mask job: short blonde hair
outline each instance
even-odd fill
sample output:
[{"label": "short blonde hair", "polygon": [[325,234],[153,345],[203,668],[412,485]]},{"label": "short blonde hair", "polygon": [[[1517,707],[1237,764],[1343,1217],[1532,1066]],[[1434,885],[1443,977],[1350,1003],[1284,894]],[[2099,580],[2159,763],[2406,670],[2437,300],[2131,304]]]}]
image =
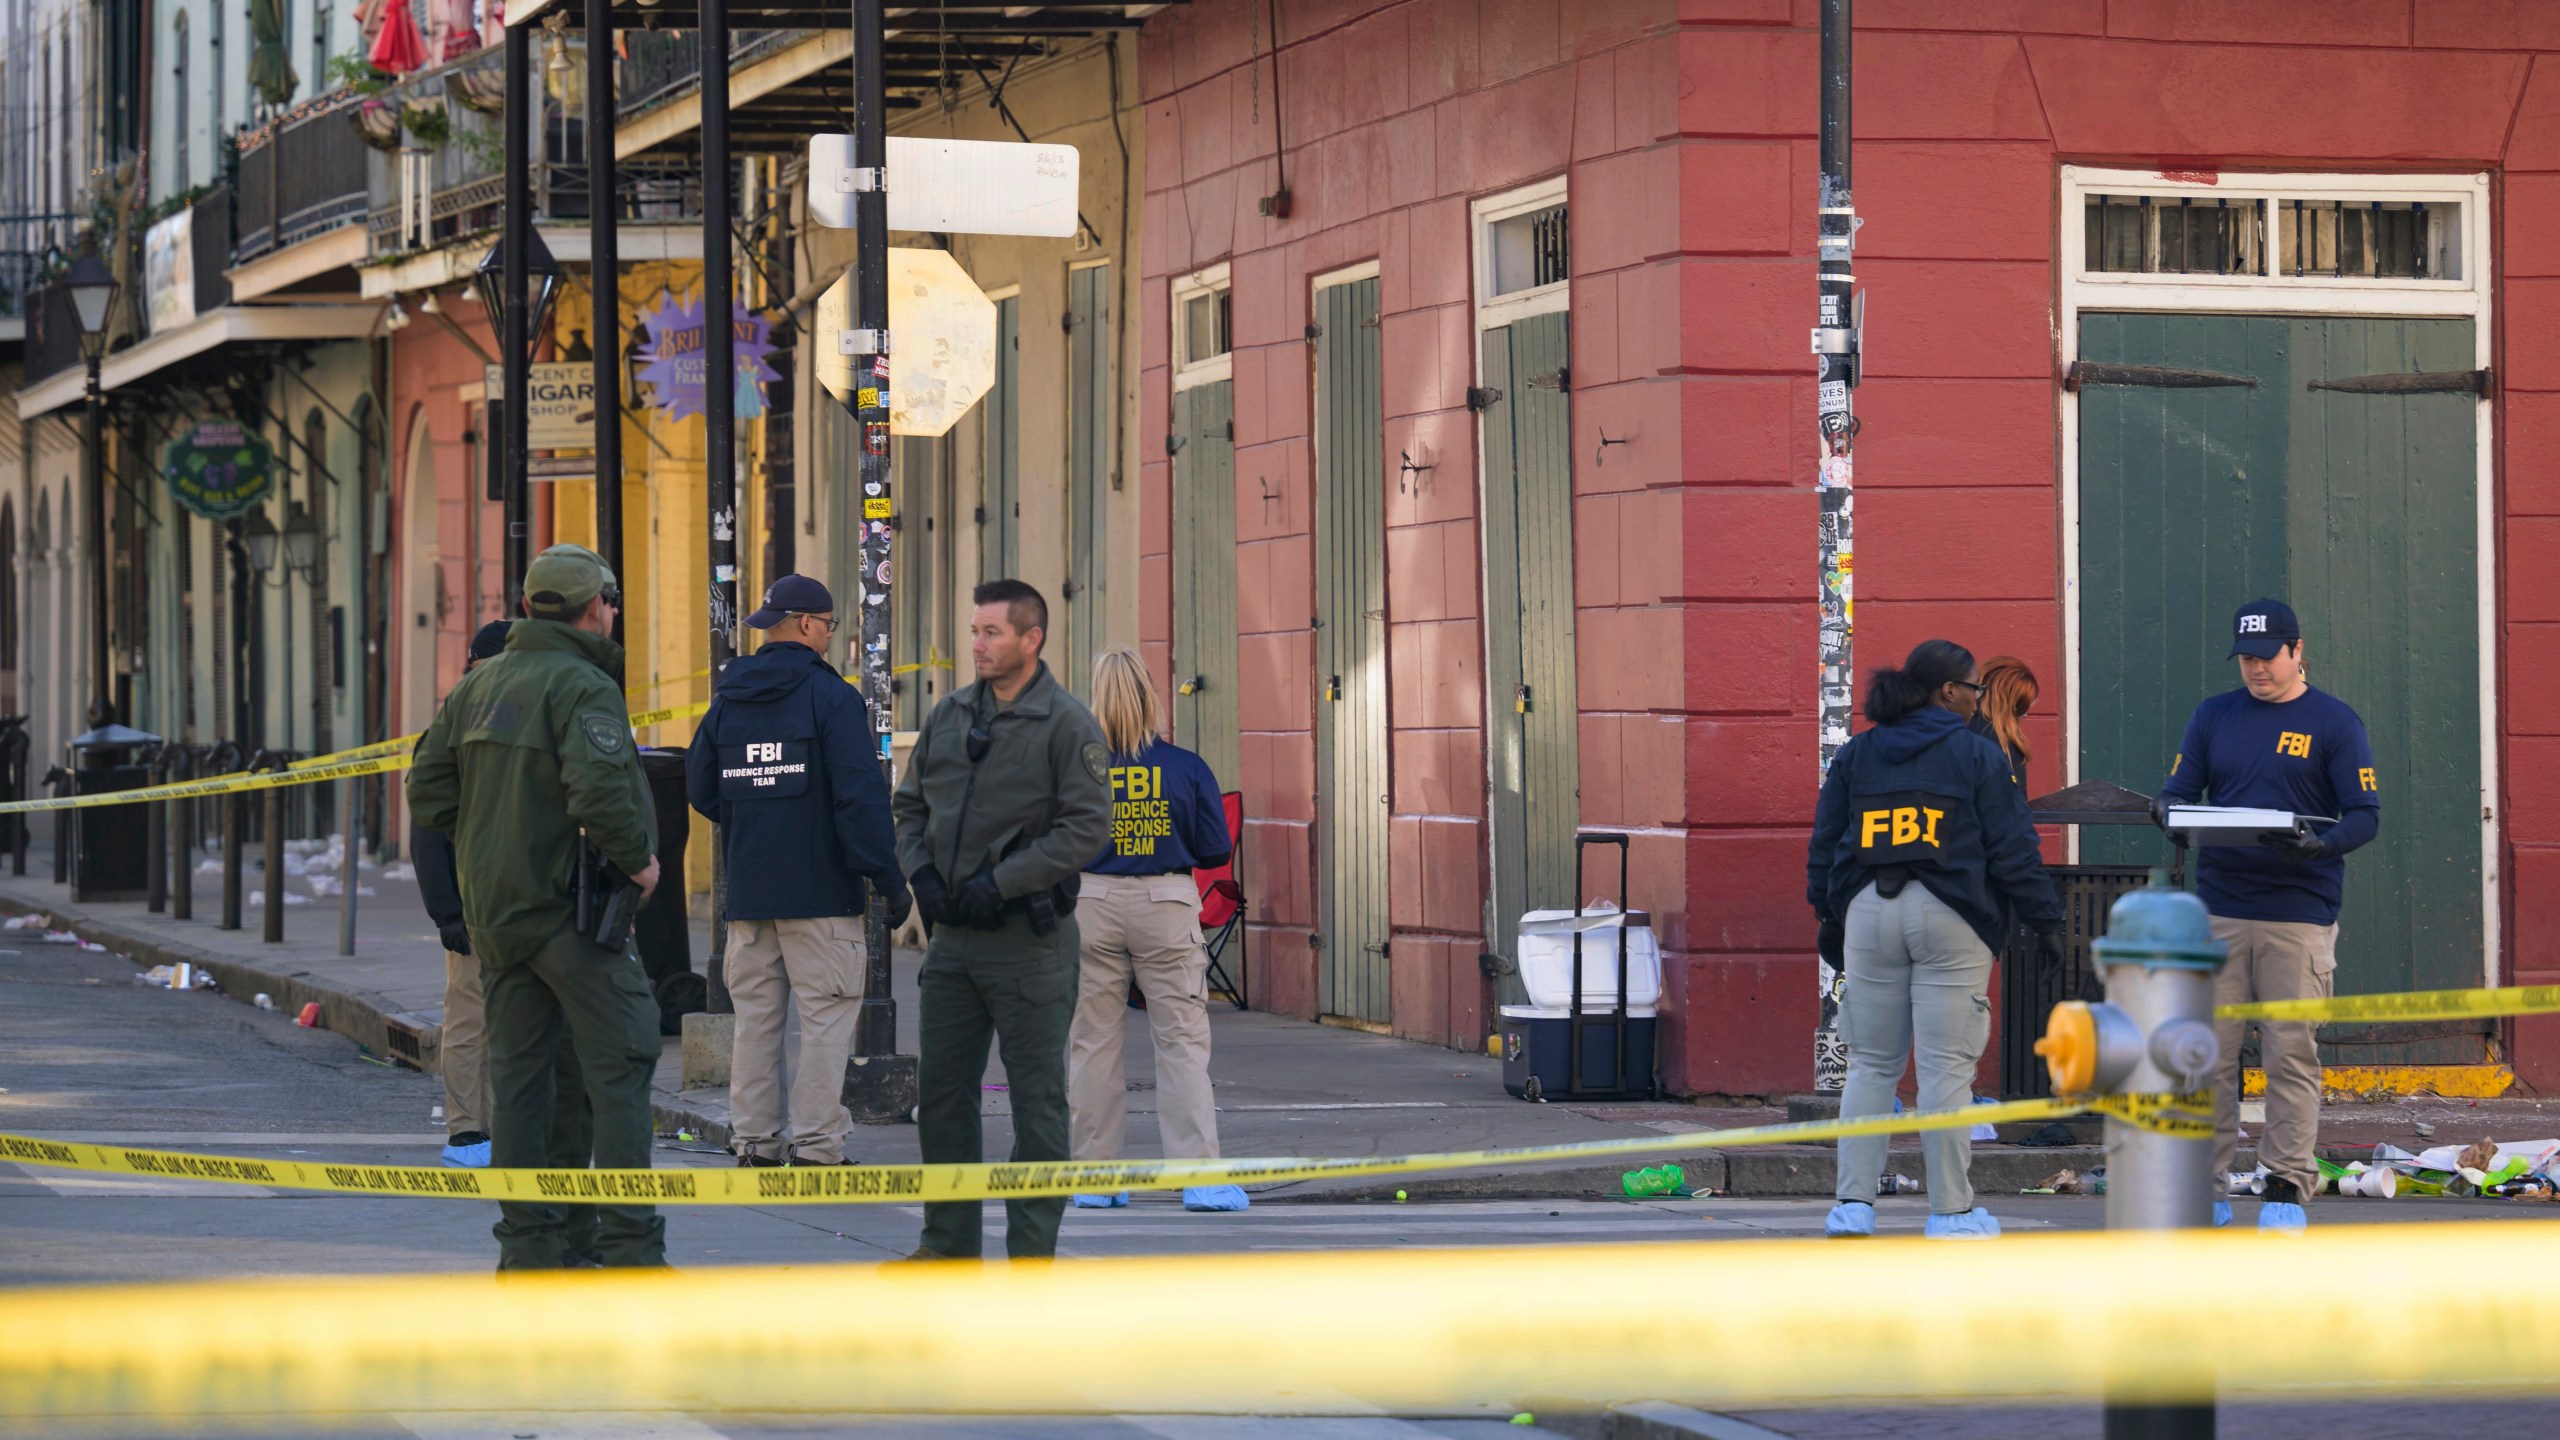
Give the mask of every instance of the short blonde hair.
[{"label": "short blonde hair", "polygon": [[1103,651],[1095,660],[1092,677],[1093,708],[1112,753],[1131,756],[1143,750],[1163,732],[1164,707],[1155,679],[1137,653],[1126,647],[1116,647]]}]

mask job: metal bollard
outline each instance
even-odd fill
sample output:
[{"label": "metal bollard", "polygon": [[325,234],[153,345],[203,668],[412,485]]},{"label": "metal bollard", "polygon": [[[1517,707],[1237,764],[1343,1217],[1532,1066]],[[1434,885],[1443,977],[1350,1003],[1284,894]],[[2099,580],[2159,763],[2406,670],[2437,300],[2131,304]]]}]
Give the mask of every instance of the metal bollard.
[{"label": "metal bollard", "polygon": [[[27,716],[0,717],[0,784],[5,784],[7,796],[14,800],[30,798],[27,792],[28,757],[31,741],[26,729]],[[26,873],[26,851],[30,828],[23,813],[13,813],[4,820],[8,828],[6,840],[13,875],[23,877]]]},{"label": "metal bollard", "polygon": [[[67,884],[72,827],[70,810],[62,809],[53,812],[52,880],[56,885]],[[73,783],[71,774],[64,766],[56,765],[48,770],[43,780],[53,798],[66,798],[71,795]]]},{"label": "metal bollard", "polygon": [[[149,802],[146,820],[147,839],[146,884],[147,911],[154,914],[165,913],[167,901],[167,802]],[[173,741],[148,748],[143,758],[148,785],[161,783],[166,780],[168,758],[178,747]]]},{"label": "metal bollard", "polygon": [[[283,941],[284,879],[284,804],[286,787],[276,786],[265,790],[263,810],[264,842],[264,915],[262,919],[262,940],[273,945]],[[254,772],[262,768],[279,772],[289,767],[289,752],[262,750],[251,759],[247,769]]]},{"label": "metal bollard", "polygon": [[[192,881],[198,846],[196,802],[192,797],[182,797],[169,802],[168,864],[170,868],[170,915],[178,920],[192,920]],[[197,775],[197,748],[180,744],[172,747],[170,769],[173,780],[192,780]]]},{"label": "metal bollard", "polygon": [[[2212,936],[2209,916],[2198,898],[2169,886],[2166,871],[2154,870],[2151,887],[2121,897],[2110,912],[2108,934],[2092,946],[2107,989],[2105,1002],[2057,1004],[2037,1053],[2045,1056],[2057,1093],[2186,1094],[2212,1085],[2220,1055],[2213,1017],[2215,978],[2227,959],[2227,947]],[[2111,1116],[2106,1123],[2108,1224],[2111,1231],[2210,1228],[2214,1198],[2212,1137],[2184,1137],[2143,1130]],[[2110,1404],[2104,1410],[2105,1440],[2211,1440],[2217,1426],[2215,1405]]]},{"label": "metal bollard", "polygon": [[[245,799],[241,791],[224,793],[222,801],[222,876],[221,909],[218,929],[237,930],[242,928],[241,868],[243,831],[246,823]],[[217,743],[208,754],[206,769],[208,774],[237,772],[240,768],[241,748],[237,742],[226,740]]]}]

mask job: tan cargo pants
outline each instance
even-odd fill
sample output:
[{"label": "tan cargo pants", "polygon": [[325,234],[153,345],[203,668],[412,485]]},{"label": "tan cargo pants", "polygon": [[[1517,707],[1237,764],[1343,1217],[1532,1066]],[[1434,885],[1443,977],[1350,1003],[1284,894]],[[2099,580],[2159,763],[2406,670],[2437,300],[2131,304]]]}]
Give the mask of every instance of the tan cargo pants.
[{"label": "tan cargo pants", "polygon": [[[2315,1150],[2323,1081],[2312,1022],[2219,1021],[2215,1024],[2222,1054],[2216,1081],[2214,1182],[2219,1195],[2236,1160],[2241,1047],[2248,1024],[2257,1023],[2266,1079],[2266,1119],[2258,1146],[2259,1161],[2273,1176],[2293,1181],[2307,1201],[2317,1190]],[[2230,950],[2216,983],[2215,1005],[2330,997],[2335,985],[2337,926],[2211,917],[2212,934]]]},{"label": "tan cargo pants", "polygon": [[[841,1099],[863,988],[863,920],[857,916],[730,922],[725,974],[736,1013],[730,1093],[733,1150],[738,1154],[822,1164],[840,1163],[853,1122]],[[783,1078],[785,1015],[795,1002],[799,1013],[799,1054],[786,1108]]]},{"label": "tan cargo pants", "polygon": [[448,1136],[475,1132],[488,1135],[491,1126],[490,1079],[485,1003],[479,963],[475,958],[445,951],[446,978],[439,1063],[445,1090],[445,1127]]},{"label": "tan cargo pants", "polygon": [[1189,874],[1135,877],[1089,874],[1083,875],[1076,915],[1082,932],[1080,987],[1069,1039],[1067,1063],[1073,1159],[1096,1160],[1122,1158],[1127,1106],[1123,1038],[1129,988],[1133,978],[1145,999],[1155,1047],[1156,1099],[1163,1155],[1175,1159],[1218,1159],[1219,1146],[1209,1068],[1211,1043],[1197,884]]}]

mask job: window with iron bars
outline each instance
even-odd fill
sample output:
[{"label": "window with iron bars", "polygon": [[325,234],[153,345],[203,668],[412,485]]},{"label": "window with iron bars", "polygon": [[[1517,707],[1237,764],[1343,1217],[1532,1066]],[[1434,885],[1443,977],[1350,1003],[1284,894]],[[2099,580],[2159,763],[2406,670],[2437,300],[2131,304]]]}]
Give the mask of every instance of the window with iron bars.
[{"label": "window with iron bars", "polygon": [[1490,299],[1562,283],[1569,278],[1568,207],[1562,202],[1489,223]]},{"label": "window with iron bars", "polygon": [[2337,199],[2313,197],[2109,194],[2090,195],[2084,208],[2085,272],[2095,274],[2216,276],[2284,280],[2378,279],[2460,281],[2463,206],[2455,201]]}]

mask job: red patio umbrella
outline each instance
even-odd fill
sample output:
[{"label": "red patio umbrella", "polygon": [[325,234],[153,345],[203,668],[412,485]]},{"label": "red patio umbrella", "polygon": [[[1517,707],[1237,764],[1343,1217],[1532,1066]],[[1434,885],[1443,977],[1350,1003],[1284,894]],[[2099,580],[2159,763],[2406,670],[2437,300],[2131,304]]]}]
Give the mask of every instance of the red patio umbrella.
[{"label": "red patio umbrella", "polygon": [[390,0],[385,20],[376,36],[367,58],[375,70],[395,75],[404,75],[423,67],[428,61],[425,45],[414,17],[411,0]]}]

